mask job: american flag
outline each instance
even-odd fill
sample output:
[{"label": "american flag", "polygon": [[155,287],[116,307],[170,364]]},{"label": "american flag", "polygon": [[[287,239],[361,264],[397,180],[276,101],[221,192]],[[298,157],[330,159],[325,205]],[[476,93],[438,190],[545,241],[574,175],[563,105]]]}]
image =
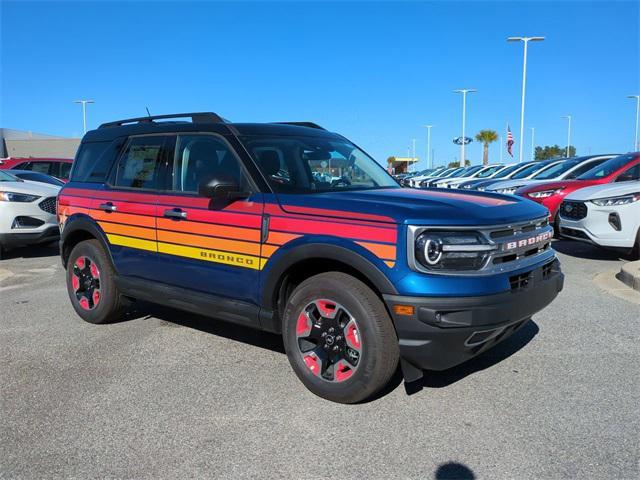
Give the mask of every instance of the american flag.
[{"label": "american flag", "polygon": [[507,150],[510,156],[513,157],[512,148],[514,143],[514,139],[509,126],[508,125],[507,140]]}]

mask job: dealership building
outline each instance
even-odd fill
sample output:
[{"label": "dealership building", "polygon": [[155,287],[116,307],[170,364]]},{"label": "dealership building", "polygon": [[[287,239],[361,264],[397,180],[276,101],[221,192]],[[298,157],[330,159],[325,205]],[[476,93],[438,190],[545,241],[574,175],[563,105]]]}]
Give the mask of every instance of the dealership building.
[{"label": "dealership building", "polygon": [[15,157],[40,157],[63,158],[73,158],[80,143],[81,138],[73,138],[56,136],[32,132],[4,128],[0,128],[0,158]]}]

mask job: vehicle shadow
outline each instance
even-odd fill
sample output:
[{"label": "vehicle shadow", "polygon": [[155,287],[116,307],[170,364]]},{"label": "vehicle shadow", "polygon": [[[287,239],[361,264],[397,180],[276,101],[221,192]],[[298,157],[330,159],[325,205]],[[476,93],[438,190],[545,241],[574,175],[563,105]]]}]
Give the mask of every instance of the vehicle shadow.
[{"label": "vehicle shadow", "polygon": [[626,256],[620,252],[605,249],[588,243],[564,239],[554,240],[552,245],[555,250],[563,254],[577,258],[592,260],[605,260],[612,261],[625,260]]},{"label": "vehicle shadow", "polygon": [[57,241],[48,244],[40,245],[33,245],[24,247],[20,247],[2,252],[2,260],[6,260],[18,258],[42,258],[46,257],[59,256],[59,247]]},{"label": "vehicle shadow", "polygon": [[[137,302],[127,316],[127,320],[156,318],[172,326],[182,326],[275,352],[286,354],[281,336],[276,334],[257,330],[239,325],[146,302]],[[489,350],[460,365],[444,371],[425,371],[422,379],[405,385],[406,393],[411,395],[425,388],[444,388],[463,379],[468,376],[491,367],[509,357],[527,345],[539,333],[539,326],[532,320],[524,325],[508,338]],[[394,390],[404,381],[399,367],[388,384],[380,391],[372,397],[362,403],[368,403],[382,398]]]},{"label": "vehicle shadow", "polygon": [[473,471],[466,465],[456,462],[447,462],[447,463],[440,465],[436,471],[434,477],[437,480],[474,480],[476,477]]},{"label": "vehicle shadow", "polygon": [[501,362],[526,346],[539,332],[539,326],[532,320],[524,325],[511,336],[507,339],[497,345],[466,362],[447,370],[441,371],[425,371],[422,379],[405,386],[409,395],[419,392],[423,388],[441,388],[446,387],[463,379],[468,376],[491,367]]}]

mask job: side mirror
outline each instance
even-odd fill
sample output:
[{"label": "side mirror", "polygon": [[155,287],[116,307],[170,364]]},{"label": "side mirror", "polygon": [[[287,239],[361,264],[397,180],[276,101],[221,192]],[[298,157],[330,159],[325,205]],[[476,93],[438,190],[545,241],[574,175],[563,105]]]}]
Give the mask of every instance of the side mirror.
[{"label": "side mirror", "polygon": [[249,197],[250,192],[241,191],[240,187],[236,181],[229,178],[216,177],[202,183],[198,187],[198,193],[200,196],[210,198],[219,201],[224,201],[229,202],[235,200]]}]

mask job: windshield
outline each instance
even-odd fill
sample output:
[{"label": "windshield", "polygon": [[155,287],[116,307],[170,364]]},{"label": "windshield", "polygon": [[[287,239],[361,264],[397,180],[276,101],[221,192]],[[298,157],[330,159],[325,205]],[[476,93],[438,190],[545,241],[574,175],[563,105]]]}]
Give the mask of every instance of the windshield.
[{"label": "windshield", "polygon": [[636,157],[637,154],[629,154],[625,155],[621,155],[613,158],[589,170],[578,177],[578,180],[593,180],[606,177],[612,174],[624,166]]},{"label": "windshield", "polygon": [[540,162],[531,165],[513,176],[512,179],[521,179],[525,178],[547,166],[550,162]]},{"label": "windshield", "polygon": [[324,192],[389,188],[399,188],[398,183],[378,163],[357,147],[344,139],[327,137],[281,136],[276,137],[260,136],[246,136],[241,139],[260,170],[276,193],[306,194]]},{"label": "windshield", "polygon": [[458,176],[462,175],[466,168],[462,167],[463,168],[456,168],[451,171],[445,175],[442,176],[447,178],[451,177]]},{"label": "windshield", "polygon": [[64,182],[48,175],[41,174],[34,172],[21,172],[15,174],[15,176],[22,179],[36,182],[49,184],[59,186],[65,186]]},{"label": "windshield", "polygon": [[553,179],[557,177],[579,164],[581,161],[572,160],[570,161],[565,161],[550,165],[532,176],[532,179],[541,180]]},{"label": "windshield", "polygon": [[486,168],[486,169],[479,173],[476,177],[477,178],[487,178],[489,177],[499,170],[503,168],[503,166],[501,165],[497,165],[495,166]]},{"label": "windshield", "polygon": [[513,172],[524,166],[517,164],[509,167],[505,168],[498,173],[493,177],[495,179],[500,178],[504,178],[511,174]]},{"label": "windshield", "polygon": [[470,176],[483,168],[482,166],[474,166],[472,167],[467,167],[463,172],[462,171],[460,176]]},{"label": "windshield", "polygon": [[13,176],[1,170],[0,171],[0,181],[11,181],[15,182],[16,181],[20,181],[20,180]]}]

